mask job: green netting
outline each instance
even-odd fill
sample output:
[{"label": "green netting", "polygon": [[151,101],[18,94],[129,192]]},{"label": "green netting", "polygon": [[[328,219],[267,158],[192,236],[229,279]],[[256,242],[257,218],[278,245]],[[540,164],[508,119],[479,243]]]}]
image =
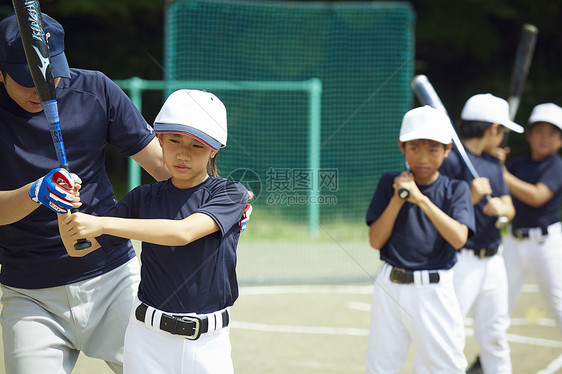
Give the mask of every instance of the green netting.
[{"label": "green netting", "polygon": [[[255,211],[245,240],[284,241],[327,241],[333,244],[349,240],[357,246],[368,246],[364,216],[380,175],[386,170],[398,170],[403,167],[403,158],[396,145],[402,115],[410,108],[413,97],[408,86],[413,74],[414,40],[413,30],[414,14],[410,4],[403,2],[328,3],[262,1],[258,2],[177,0],[171,4],[166,13],[165,80],[252,81],[305,81],[315,77],[322,81],[321,137],[318,149],[309,149],[309,101],[307,92],[280,90],[211,90],[227,105],[229,125],[228,146],[218,154],[221,176],[255,181],[259,195],[254,204]],[[308,238],[310,203],[319,205],[319,233],[316,239]],[[363,267],[348,248],[334,248],[357,268]],[[310,152],[320,154],[319,169],[310,169]],[[289,244],[290,248],[299,251],[299,245]],[[317,195],[311,197],[310,190],[315,188]],[[360,231],[359,238],[352,233]]]}]

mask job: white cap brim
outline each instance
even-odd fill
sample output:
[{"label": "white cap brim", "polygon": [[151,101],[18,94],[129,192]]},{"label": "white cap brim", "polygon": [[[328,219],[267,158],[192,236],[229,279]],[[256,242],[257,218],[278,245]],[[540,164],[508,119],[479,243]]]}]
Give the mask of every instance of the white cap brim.
[{"label": "white cap brim", "polygon": [[444,144],[449,144],[452,140],[451,136],[447,136],[447,134],[440,133],[436,133],[432,134],[427,131],[414,131],[402,135],[398,138],[401,142],[405,142],[415,140],[419,140],[423,139],[428,140],[432,140]]},{"label": "white cap brim", "polygon": [[210,136],[204,132],[193,127],[182,124],[161,123],[155,122],[154,127],[154,131],[157,133],[172,133],[190,136],[191,137],[199,141],[215,151],[221,148],[221,143]]}]

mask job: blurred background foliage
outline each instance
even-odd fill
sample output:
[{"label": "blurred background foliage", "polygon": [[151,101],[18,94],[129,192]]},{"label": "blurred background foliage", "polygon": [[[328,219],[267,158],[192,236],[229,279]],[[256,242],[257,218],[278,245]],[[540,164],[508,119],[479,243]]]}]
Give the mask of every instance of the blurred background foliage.
[{"label": "blurred background foliage", "polygon": [[[455,123],[466,99],[474,94],[489,92],[501,97],[507,98],[515,51],[523,24],[530,23],[538,27],[539,33],[533,61],[515,122],[525,125],[533,105],[544,102],[554,102],[562,106],[562,82],[559,71],[562,64],[562,36],[559,30],[562,2],[549,0],[430,0],[412,0],[411,3],[416,12],[416,74],[427,74],[440,96]],[[146,79],[163,79],[163,26],[165,10],[172,0],[40,0],[42,10],[60,21],[67,33],[66,39],[67,55],[71,66],[99,70],[113,79],[124,79],[136,76]],[[162,101],[162,93],[152,92],[143,96],[143,113],[149,124],[154,120]],[[510,135],[509,142],[513,155],[528,151],[523,135]],[[111,168],[122,174],[127,163],[113,157],[110,152]],[[11,12],[11,1],[3,0],[0,11],[2,17]]]}]

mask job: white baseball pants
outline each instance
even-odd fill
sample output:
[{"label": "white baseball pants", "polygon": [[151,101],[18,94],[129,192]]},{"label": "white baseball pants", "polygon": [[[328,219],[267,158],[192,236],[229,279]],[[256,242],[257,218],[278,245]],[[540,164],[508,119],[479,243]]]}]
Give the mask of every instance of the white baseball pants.
[{"label": "white baseball pants", "polygon": [[[160,330],[137,320],[133,309],[125,337],[124,362],[124,373],[137,374],[233,374],[233,365],[231,357],[231,346],[229,334],[229,327],[220,328],[215,331],[203,334],[196,340],[192,340]],[[140,303],[137,299],[135,307]],[[156,327],[160,323],[155,323]]]},{"label": "white baseball pants", "polygon": [[[453,272],[449,270],[439,270],[440,282],[432,285],[428,282],[427,271],[414,272],[415,283],[409,284],[394,284],[390,279],[391,265],[384,264],[376,279],[372,299],[370,332],[367,349],[366,374],[388,374],[399,373],[407,359],[409,344],[413,343],[422,365],[432,374],[465,374],[467,362],[463,352],[465,339],[463,320],[453,285]],[[420,369],[415,367],[413,373],[418,373]]]},{"label": "white baseball pants", "polygon": [[512,312],[520,293],[522,287],[528,275],[532,274],[538,283],[540,290],[549,309],[556,320],[562,334],[562,224],[558,222],[548,227],[548,235],[543,236],[540,229],[530,229],[529,238],[517,239],[510,234],[506,239],[504,247],[504,258],[508,282],[509,295],[508,299],[510,314]]},{"label": "white baseball pants", "polygon": [[507,339],[507,331],[510,325],[510,319],[508,310],[507,277],[501,250],[497,254],[487,258],[478,258],[472,250],[462,249],[457,256],[457,264],[453,267],[455,291],[460,304],[462,316],[473,315],[474,335],[480,347],[480,360],[484,374],[512,374],[510,355],[510,349]]}]

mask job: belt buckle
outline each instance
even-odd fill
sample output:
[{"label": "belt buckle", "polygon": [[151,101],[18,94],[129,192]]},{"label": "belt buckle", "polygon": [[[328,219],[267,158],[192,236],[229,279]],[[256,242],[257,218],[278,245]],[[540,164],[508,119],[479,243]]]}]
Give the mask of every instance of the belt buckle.
[{"label": "belt buckle", "polygon": [[482,259],[486,258],[486,253],[487,249],[485,248],[480,248],[478,256],[481,260]]},{"label": "belt buckle", "polygon": [[513,233],[516,239],[520,240],[524,239],[523,234],[523,232],[519,230],[518,231],[517,229],[513,231]]},{"label": "belt buckle", "polygon": [[200,319],[196,317],[186,316],[181,316],[180,319],[185,322],[189,322],[194,324],[194,330],[193,335],[181,335],[184,337],[189,340],[196,340],[200,337],[201,333],[200,327],[201,325],[201,321]]},{"label": "belt buckle", "polygon": [[391,281],[395,283],[404,284],[405,282],[405,278],[406,270],[402,268],[392,267],[390,275]]}]

